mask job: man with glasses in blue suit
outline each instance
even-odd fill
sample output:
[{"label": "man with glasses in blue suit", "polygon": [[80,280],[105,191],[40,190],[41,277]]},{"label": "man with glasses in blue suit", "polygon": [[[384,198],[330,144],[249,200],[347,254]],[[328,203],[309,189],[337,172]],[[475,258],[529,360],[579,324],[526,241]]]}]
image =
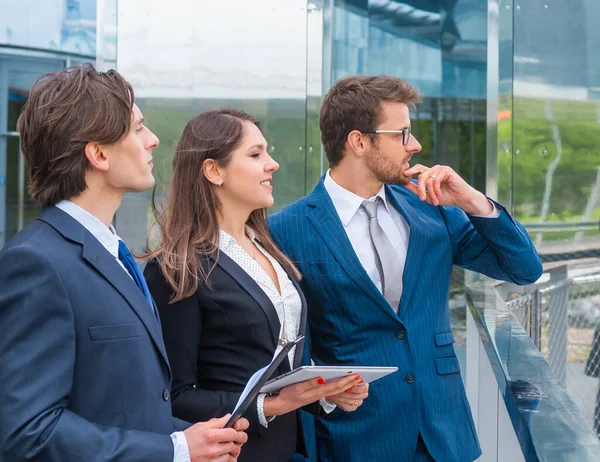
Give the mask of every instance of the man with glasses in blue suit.
[{"label": "man with glasses in blue suit", "polygon": [[371,384],[368,399],[353,413],[333,411],[329,418],[316,421],[317,450],[319,461],[418,461],[461,462],[477,460],[481,452],[459,369],[449,317],[448,298],[452,265],[456,265],[496,278],[520,284],[534,283],[543,271],[537,252],[523,227],[501,206],[467,184],[451,167],[440,165],[430,167],[409,164],[422,147],[410,131],[409,107],[421,101],[419,92],[404,80],[387,76],[358,76],[342,79],[326,95],[320,113],[321,137],[331,167],[310,195],[288,206],[269,219],[270,230],[280,246],[298,266],[303,276],[303,289],[307,299],[313,360],[320,365],[398,366],[398,372]]}]

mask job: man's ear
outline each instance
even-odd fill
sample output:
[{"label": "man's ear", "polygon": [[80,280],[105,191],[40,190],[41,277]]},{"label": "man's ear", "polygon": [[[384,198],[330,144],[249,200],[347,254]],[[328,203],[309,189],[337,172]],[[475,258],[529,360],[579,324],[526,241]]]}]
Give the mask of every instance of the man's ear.
[{"label": "man's ear", "polygon": [[214,159],[204,159],[202,166],[202,173],[207,180],[214,185],[219,186],[223,183],[222,172],[220,168]]},{"label": "man's ear", "polygon": [[96,142],[88,142],[85,147],[84,150],[85,155],[93,169],[103,171],[107,171],[109,168],[109,160],[106,154],[107,146],[103,146]]},{"label": "man's ear", "polygon": [[349,151],[353,152],[356,156],[361,157],[365,155],[365,153],[369,151],[371,143],[370,142],[366,135],[357,130],[352,130],[348,135],[346,142],[347,147]]}]

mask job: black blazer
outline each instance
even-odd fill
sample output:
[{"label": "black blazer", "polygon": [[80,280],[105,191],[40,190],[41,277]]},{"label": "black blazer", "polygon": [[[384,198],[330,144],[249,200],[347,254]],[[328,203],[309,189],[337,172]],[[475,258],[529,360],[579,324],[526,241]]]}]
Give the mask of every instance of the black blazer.
[{"label": "black blazer", "polygon": [[[280,324],[275,308],[268,297],[245,271],[221,251],[217,257],[218,263],[210,275],[212,290],[201,286],[193,296],[173,304],[168,303],[171,292],[156,262],[149,262],[144,272],[150,291],[158,306],[166,348],[173,375],[172,407],[174,416],[192,422],[205,421],[232,411],[248,380],[256,371],[269,363],[276,348],[280,329]],[[279,416],[265,428],[259,422],[255,402],[244,415],[249,421],[248,439],[239,458],[240,462],[287,462],[295,451],[306,455],[305,444],[299,410]],[[306,301],[296,281],[291,277],[302,299],[302,313],[299,332],[303,335],[306,324]],[[303,342],[296,347],[294,368],[300,366],[302,359]],[[213,257],[201,257],[200,262],[207,271],[215,263]],[[290,370],[289,361],[283,360],[275,377]],[[306,410],[318,413],[318,403]]]}]

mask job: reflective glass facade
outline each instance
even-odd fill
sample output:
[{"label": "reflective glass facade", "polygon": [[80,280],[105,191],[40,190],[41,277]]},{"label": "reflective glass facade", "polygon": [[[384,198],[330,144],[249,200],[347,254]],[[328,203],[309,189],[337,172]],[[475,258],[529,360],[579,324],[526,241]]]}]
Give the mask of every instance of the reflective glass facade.
[{"label": "reflective glass facade", "polygon": [[[225,106],[240,108],[260,119],[272,154],[282,167],[274,176],[275,210],[310,192],[327,167],[318,129],[318,111],[323,95],[337,79],[354,74],[391,74],[408,80],[424,93],[424,100],[411,115],[413,132],[424,148],[415,159],[426,165],[438,163],[452,166],[472,185],[498,200],[525,224],[545,262],[600,257],[600,31],[593,22],[600,16],[600,3],[596,0],[276,0],[224,0],[219,2],[179,0],[0,0],[0,246],[35,217],[39,208],[28,199],[25,167],[20,153],[16,121],[36,76],[79,62],[95,62],[99,69],[117,68],[132,83],[147,124],[162,141],[153,154],[160,201],[165,198],[175,146],[185,124],[200,111]],[[150,192],[126,196],[115,220],[118,232],[133,250],[143,250],[151,221]],[[464,279],[474,277],[455,270],[451,304],[458,346],[465,321],[462,291]]]},{"label": "reflective glass facade", "polygon": [[117,0],[49,0],[42,2],[34,0],[0,0],[0,245],[25,226],[37,215],[39,208],[28,196],[26,170],[19,146],[19,138],[16,128],[17,119],[28,97],[29,91],[36,78],[41,74],[58,71],[74,63],[91,62],[102,68],[116,67],[117,13]]}]

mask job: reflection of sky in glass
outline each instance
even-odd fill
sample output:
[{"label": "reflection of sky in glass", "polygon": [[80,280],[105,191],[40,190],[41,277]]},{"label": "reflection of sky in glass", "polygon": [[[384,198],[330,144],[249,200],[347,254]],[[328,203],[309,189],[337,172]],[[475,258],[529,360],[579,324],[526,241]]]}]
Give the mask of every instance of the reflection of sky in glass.
[{"label": "reflection of sky in glass", "polygon": [[[118,69],[133,83],[139,96],[179,98],[266,98],[304,98],[306,94],[307,42],[307,0],[223,0],[218,2],[179,0],[168,2],[161,0],[136,0],[119,3]],[[312,50],[307,56],[320,56]],[[319,32],[312,29],[310,33]]]},{"label": "reflection of sky in glass", "polygon": [[0,44],[64,51],[84,55],[94,56],[96,52],[96,0],[0,0]]},{"label": "reflection of sky in glass", "polygon": [[458,0],[443,3],[425,0],[348,0],[336,2],[334,23],[333,80],[352,74],[389,74],[404,78],[420,89],[428,97],[468,98],[485,99],[486,90],[487,0]]}]

